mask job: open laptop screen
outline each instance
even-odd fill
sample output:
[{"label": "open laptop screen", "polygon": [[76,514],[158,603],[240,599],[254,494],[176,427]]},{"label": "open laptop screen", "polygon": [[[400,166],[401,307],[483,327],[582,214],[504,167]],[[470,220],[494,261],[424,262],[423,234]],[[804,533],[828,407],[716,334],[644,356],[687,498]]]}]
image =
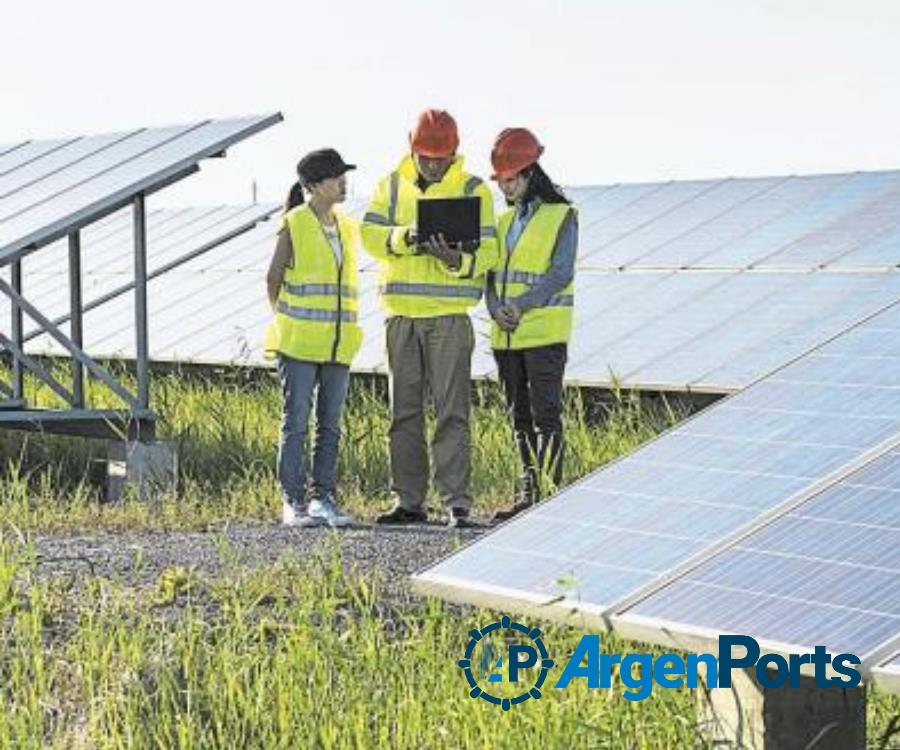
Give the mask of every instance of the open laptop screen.
[{"label": "open laptop screen", "polygon": [[463,243],[463,249],[470,251],[476,249],[480,241],[480,197],[419,199],[417,206],[417,236],[420,243],[441,233],[449,244]]}]

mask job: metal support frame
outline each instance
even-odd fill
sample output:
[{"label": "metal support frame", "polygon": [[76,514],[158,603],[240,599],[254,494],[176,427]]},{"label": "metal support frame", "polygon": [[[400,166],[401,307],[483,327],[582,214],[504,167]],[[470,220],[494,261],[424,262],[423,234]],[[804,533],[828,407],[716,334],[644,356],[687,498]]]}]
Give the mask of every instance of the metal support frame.
[{"label": "metal support frame", "polygon": [[0,333],[0,343],[12,352],[16,362],[22,366],[23,370],[26,369],[32,372],[58,395],[68,403],[73,405],[74,395],[63,386],[45,369],[36,361],[30,357],[17,345],[2,333]]},{"label": "metal support frame", "polygon": [[[83,349],[83,316],[81,266],[81,252],[80,231],[74,231],[68,235],[69,267],[70,303],[70,334],[73,342],[78,348]],[[72,405],[78,408],[83,408],[85,404],[84,391],[84,377],[83,364],[76,358],[72,358],[72,392],[73,396]]]},{"label": "metal support frame", "polygon": [[[105,384],[131,408],[137,411],[146,411],[146,407],[142,407],[138,400],[126,389],[107,371],[62,333],[60,329],[42,314],[30,302],[17,292],[4,280],[0,277],[0,290],[13,300],[16,305],[34,320],[74,358],[79,360],[90,373]],[[17,355],[16,360],[22,362]]]},{"label": "metal support frame", "polygon": [[137,402],[140,408],[145,409],[149,408],[149,368],[147,302],[147,244],[145,196],[139,193],[134,199],[133,205],[134,221],[134,264],[135,308],[137,390]]},{"label": "metal support frame", "polygon": [[[23,315],[21,307],[11,298],[12,305],[11,312],[11,329],[13,342],[21,349],[23,345]],[[13,399],[24,399],[24,368],[18,359],[14,357],[13,366]],[[15,260],[11,266],[11,276],[12,286],[16,293],[22,295],[22,275],[21,260]]]},{"label": "metal support frame", "polygon": [[[147,281],[149,282],[167,273],[237,237],[247,232],[259,224],[261,220],[254,219],[218,238],[206,243],[187,253],[174,259],[147,273]],[[134,290],[136,282],[130,281],[82,305],[82,315],[92,311],[98,307]],[[23,338],[26,343],[42,335],[44,331],[40,328],[36,328],[27,332]],[[53,319],[54,325],[61,326],[71,320],[71,314],[65,314]]]}]

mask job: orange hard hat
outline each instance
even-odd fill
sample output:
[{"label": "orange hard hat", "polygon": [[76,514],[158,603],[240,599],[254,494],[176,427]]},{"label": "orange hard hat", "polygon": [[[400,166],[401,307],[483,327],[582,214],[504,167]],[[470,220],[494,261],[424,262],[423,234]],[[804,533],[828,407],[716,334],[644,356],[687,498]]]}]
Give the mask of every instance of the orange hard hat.
[{"label": "orange hard hat", "polygon": [[444,158],[454,155],[459,145],[459,137],[456,123],[452,116],[445,110],[429,109],[420,114],[414,127],[410,134],[410,143],[413,153],[423,156],[434,158]]},{"label": "orange hard hat", "polygon": [[512,177],[527,167],[537,162],[544,149],[532,132],[525,128],[506,128],[496,138],[491,154],[491,161],[494,171],[491,178],[495,180],[506,179]]}]

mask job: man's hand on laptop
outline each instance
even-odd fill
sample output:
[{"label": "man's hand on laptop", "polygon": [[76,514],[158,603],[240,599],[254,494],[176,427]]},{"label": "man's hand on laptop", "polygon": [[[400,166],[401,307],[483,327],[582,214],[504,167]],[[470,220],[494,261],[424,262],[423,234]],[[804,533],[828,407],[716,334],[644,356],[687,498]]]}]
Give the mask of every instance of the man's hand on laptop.
[{"label": "man's hand on laptop", "polygon": [[461,243],[448,244],[442,234],[430,237],[425,245],[426,249],[428,253],[442,262],[449,270],[456,271],[460,269],[462,262],[462,254]]}]

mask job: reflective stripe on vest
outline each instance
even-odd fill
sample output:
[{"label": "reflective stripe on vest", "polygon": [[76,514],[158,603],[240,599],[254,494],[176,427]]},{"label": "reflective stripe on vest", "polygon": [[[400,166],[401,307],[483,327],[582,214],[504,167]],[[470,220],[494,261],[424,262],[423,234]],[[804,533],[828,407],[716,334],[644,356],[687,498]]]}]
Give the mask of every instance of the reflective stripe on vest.
[{"label": "reflective stripe on vest", "polygon": [[533,273],[513,270],[511,271],[501,271],[497,273],[497,283],[521,283],[529,285],[533,285],[539,282],[544,278],[545,274]]},{"label": "reflective stripe on vest", "polygon": [[490,237],[493,238],[497,237],[497,229],[493,226],[480,226],[480,234],[482,238]]},{"label": "reflective stripe on vest", "polygon": [[353,311],[347,311],[325,310],[310,308],[305,308],[292,306],[282,301],[278,301],[276,308],[278,312],[298,320],[325,322],[356,322],[357,318],[357,313]]},{"label": "reflective stripe on vest", "polygon": [[545,303],[544,307],[572,307],[574,304],[574,295],[569,294],[552,295],[549,300]]},{"label": "reflective stripe on vest", "polygon": [[399,173],[395,170],[390,177],[390,196],[389,203],[388,222],[391,226],[396,225],[396,219],[399,188]]},{"label": "reflective stripe on vest", "polygon": [[438,284],[420,283],[390,282],[381,286],[380,289],[383,294],[390,294],[415,296],[465,298],[480,300],[482,296],[481,288],[462,286],[454,286]]},{"label": "reflective stripe on vest", "polygon": [[348,285],[341,285],[324,283],[295,285],[285,281],[283,284],[283,289],[293,296],[327,296],[340,294],[344,297],[352,299],[356,299],[358,295],[356,290]]},{"label": "reflective stripe on vest", "polygon": [[476,176],[471,176],[466,182],[464,188],[464,194],[467,196],[472,196],[479,185],[482,184],[482,180]]},{"label": "reflective stripe on vest", "polygon": [[374,212],[368,212],[363,216],[363,221],[365,222],[382,226],[391,226],[391,222],[389,218]]}]

